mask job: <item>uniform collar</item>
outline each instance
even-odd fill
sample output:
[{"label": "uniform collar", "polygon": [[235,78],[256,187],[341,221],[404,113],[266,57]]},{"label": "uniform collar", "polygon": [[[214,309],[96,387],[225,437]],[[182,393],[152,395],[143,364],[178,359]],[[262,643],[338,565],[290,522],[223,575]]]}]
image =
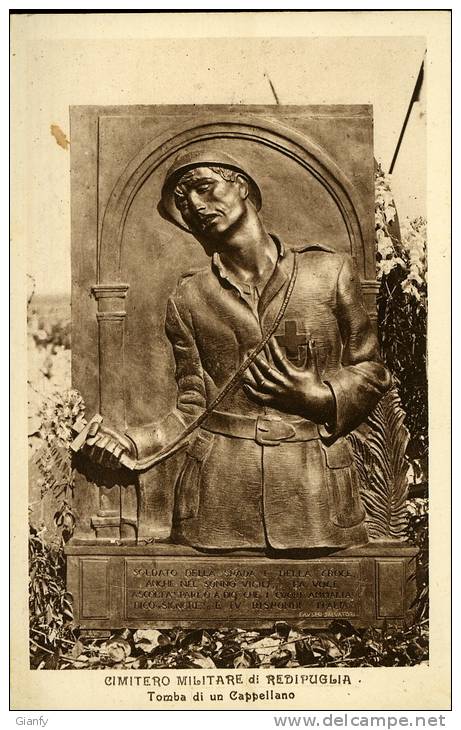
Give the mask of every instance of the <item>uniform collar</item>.
[{"label": "uniform collar", "polygon": [[[261,318],[271,302],[282,289],[289,279],[294,255],[292,249],[286,249],[280,239],[274,235],[270,234],[276,245],[279,255],[276,265],[272,274],[262,291],[255,291],[255,289],[233,279],[223,264],[218,254],[213,254],[212,264],[212,268],[217,277],[221,280],[223,286],[231,287],[240,295],[241,299],[249,304],[253,308],[256,304],[257,308],[258,317]],[[246,290],[243,289],[244,285]]]}]

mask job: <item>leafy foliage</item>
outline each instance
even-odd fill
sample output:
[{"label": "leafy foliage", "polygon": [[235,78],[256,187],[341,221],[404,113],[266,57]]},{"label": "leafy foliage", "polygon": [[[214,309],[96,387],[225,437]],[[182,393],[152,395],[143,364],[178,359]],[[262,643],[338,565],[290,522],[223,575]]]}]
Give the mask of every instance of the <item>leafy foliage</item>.
[{"label": "leafy foliage", "polygon": [[406,414],[401,409],[398,393],[393,388],[379,402],[367,421],[366,436],[362,435],[361,428],[349,435],[356,457],[356,461],[362,485],[361,496],[368,516],[367,525],[370,538],[378,540],[404,539],[406,535],[407,521],[406,503],[408,490],[407,476],[408,464],[405,455],[409,434],[403,423]]},{"label": "leafy foliage", "polygon": [[[33,427],[29,428],[30,456],[30,468],[37,476],[35,486],[39,491],[42,500],[52,496],[54,530],[50,532],[45,524],[37,520],[33,510],[30,511],[29,537],[29,600],[30,622],[30,667],[51,669],[59,667],[61,654],[70,647],[75,651],[75,632],[72,626],[72,597],[66,590],[64,544],[71,537],[75,523],[72,505],[74,474],[69,448],[73,435],[73,427],[77,421],[84,419],[84,403],[79,393],[67,387],[70,377],[70,336],[70,322],[49,315],[49,306],[41,315],[33,302],[33,287],[28,298],[28,315],[29,357],[29,421]],[[51,312],[56,313],[54,304]]]},{"label": "leafy foliage", "polygon": [[42,499],[47,493],[52,492],[56,509],[54,516],[54,521],[64,541],[71,537],[75,524],[75,519],[72,508],[74,477],[71,454],[69,447],[74,433],[73,429],[79,420],[84,422],[84,407],[83,400],[77,391],[70,389],[60,393],[56,393],[53,400],[49,399],[44,401],[39,411],[39,415],[41,423],[39,430],[42,442],[31,458],[31,463],[35,464],[40,475],[36,485],[40,488]]},{"label": "leafy foliage", "polygon": [[60,448],[68,448],[74,436],[74,427],[76,423],[84,418],[85,406],[82,398],[78,391],[71,389],[67,389],[62,392],[56,392],[51,400],[45,400],[42,405],[38,414],[41,422],[40,431],[42,438],[49,446],[56,445]]},{"label": "leafy foliage", "polygon": [[388,627],[356,629],[347,621],[332,621],[325,631],[301,631],[280,621],[270,630],[250,631],[236,628],[186,630],[180,628],[158,631],[153,629],[139,630],[126,629],[114,633],[107,639],[75,638],[50,654],[46,663],[39,649],[35,649],[35,660],[41,660],[36,668],[79,669],[108,669],[193,668],[210,669],[219,668],[320,667],[411,666],[426,660],[428,655],[428,632],[425,624],[407,628]]},{"label": "leafy foliage", "polygon": [[29,525],[29,600],[30,622],[30,659],[32,668],[56,669],[59,665],[61,646],[66,643],[73,647],[75,640],[70,624],[73,617],[72,608],[72,598],[65,588],[65,559],[61,544],[58,540],[50,544],[45,541],[43,533]]},{"label": "leafy foliage", "polygon": [[407,533],[409,542],[419,547],[416,566],[416,577],[417,595],[415,605],[415,623],[427,623],[429,619],[429,585],[428,581],[429,571],[429,551],[428,528],[428,498],[415,498],[408,501],[407,506],[408,516],[408,526]]},{"label": "leafy foliage", "polygon": [[395,207],[390,190],[389,178],[378,169],[376,180],[376,232],[378,277],[380,284],[378,299],[378,329],[384,361],[394,375],[406,418],[406,425],[410,434],[407,455],[411,461],[416,479],[427,488],[428,422],[427,378],[427,299],[426,222],[422,217],[403,225],[400,237]]}]

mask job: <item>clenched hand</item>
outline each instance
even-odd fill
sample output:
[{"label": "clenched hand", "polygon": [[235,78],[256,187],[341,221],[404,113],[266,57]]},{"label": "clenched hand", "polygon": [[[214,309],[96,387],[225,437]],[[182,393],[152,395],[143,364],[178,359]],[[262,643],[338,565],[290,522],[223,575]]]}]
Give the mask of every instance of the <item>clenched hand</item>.
[{"label": "clenched hand", "polygon": [[85,451],[91,460],[106,467],[115,469],[120,467],[120,457],[124,454],[134,455],[132,442],[125,436],[114,429],[104,426],[99,423],[94,423],[90,427],[85,443]]}]

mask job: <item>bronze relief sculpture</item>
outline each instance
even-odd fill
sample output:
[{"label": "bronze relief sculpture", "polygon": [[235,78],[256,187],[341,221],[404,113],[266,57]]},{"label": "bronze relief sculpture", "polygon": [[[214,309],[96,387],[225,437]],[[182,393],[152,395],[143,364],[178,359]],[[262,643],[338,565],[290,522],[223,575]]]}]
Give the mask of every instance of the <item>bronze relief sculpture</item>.
[{"label": "bronze relief sculpture", "polygon": [[[73,594],[76,623],[94,631],[121,627],[222,626],[271,627],[276,619],[311,627],[327,626],[333,618],[347,618],[362,626],[392,620],[401,624],[411,619],[416,550],[404,543],[406,481],[404,417],[393,394],[390,374],[381,361],[375,328],[377,284],[374,240],[372,114],[369,106],[208,108],[154,107],[78,107],[73,110],[73,270],[73,382],[85,398],[88,414],[97,413],[75,439],[77,479],[74,495],[77,526],[67,547],[68,591]],[[168,588],[154,587],[150,578],[168,574]]]},{"label": "bronze relief sculpture", "polygon": [[[211,258],[209,267],[183,275],[167,304],[165,330],[174,352],[178,407],[165,418],[146,427],[130,428],[123,435],[104,424],[93,426],[86,444],[93,459],[116,466],[167,454],[172,444],[187,436],[186,458],[176,486],[172,540],[202,549],[270,548],[277,550],[348,547],[368,542],[357,472],[346,435],[364,421],[390,386],[391,378],[380,358],[376,335],[363,302],[359,279],[350,256],[315,243],[288,249],[276,235],[267,232],[258,213],[262,203],[261,191],[244,164],[210,145],[179,155],[166,174],[159,209],[162,216],[191,233]],[[220,397],[236,372],[239,376],[225,395]]]}]

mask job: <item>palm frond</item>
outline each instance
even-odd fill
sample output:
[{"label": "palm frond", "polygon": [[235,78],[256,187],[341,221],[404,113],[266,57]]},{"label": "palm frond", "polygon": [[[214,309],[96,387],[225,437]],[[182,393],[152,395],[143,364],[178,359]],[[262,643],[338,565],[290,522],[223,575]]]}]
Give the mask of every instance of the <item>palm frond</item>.
[{"label": "palm frond", "polygon": [[409,439],[409,433],[404,424],[405,414],[402,408],[397,390],[393,388],[383,397],[367,420],[367,434],[365,438],[357,431],[348,436],[352,446],[361,483],[361,495],[367,514],[367,524],[370,537],[376,540],[396,540],[404,539],[406,534],[407,520],[406,502],[408,491],[407,477],[408,465],[405,455]]}]

